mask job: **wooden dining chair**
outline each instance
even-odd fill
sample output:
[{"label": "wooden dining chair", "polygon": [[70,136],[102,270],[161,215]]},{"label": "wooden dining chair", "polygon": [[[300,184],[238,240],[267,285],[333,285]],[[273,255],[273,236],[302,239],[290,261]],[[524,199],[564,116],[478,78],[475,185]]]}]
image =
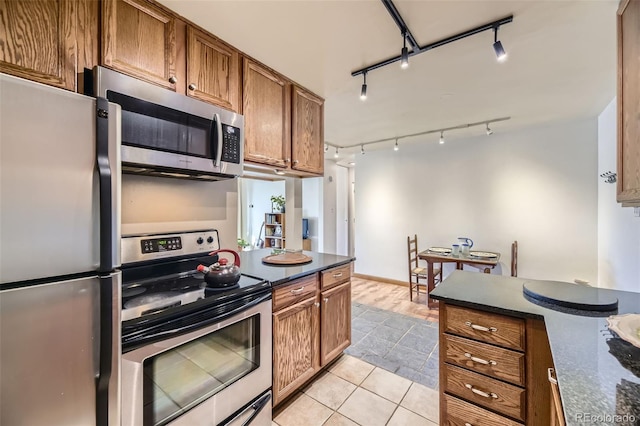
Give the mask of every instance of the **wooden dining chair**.
[{"label": "wooden dining chair", "polygon": [[518,242],[514,241],[511,246],[511,276],[513,277],[517,277],[517,264],[518,246]]},{"label": "wooden dining chair", "polygon": [[[410,298],[412,302],[414,288],[419,296],[420,291],[420,287],[424,287],[425,293],[429,292],[427,288],[428,284],[428,271],[426,267],[420,267],[418,263],[419,260],[418,255],[418,242],[417,235],[414,234],[413,240],[409,235],[407,238],[408,263]],[[442,263],[439,268],[434,267],[433,271],[436,285],[442,280]]]}]

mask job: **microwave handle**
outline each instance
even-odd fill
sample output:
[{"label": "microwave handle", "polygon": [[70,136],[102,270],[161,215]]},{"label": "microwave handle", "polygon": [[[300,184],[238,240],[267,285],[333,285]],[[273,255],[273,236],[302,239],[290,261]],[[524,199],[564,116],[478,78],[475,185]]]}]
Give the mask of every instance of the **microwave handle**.
[{"label": "microwave handle", "polygon": [[220,115],[216,113],[213,117],[213,121],[212,126],[214,127],[214,131],[211,139],[212,143],[212,151],[215,152],[214,168],[219,168],[221,163],[222,151],[223,143],[222,124],[220,119]]}]

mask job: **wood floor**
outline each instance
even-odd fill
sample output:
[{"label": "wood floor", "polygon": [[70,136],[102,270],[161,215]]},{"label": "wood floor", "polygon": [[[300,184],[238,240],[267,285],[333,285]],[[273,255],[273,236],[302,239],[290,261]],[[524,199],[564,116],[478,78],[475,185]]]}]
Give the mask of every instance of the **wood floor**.
[{"label": "wood floor", "polygon": [[407,287],[354,277],[351,278],[352,291],[352,301],[414,317],[428,320],[434,322],[438,322],[438,309],[428,309],[426,302],[427,297],[423,291],[418,297],[414,292],[413,302],[409,300],[409,288]]}]

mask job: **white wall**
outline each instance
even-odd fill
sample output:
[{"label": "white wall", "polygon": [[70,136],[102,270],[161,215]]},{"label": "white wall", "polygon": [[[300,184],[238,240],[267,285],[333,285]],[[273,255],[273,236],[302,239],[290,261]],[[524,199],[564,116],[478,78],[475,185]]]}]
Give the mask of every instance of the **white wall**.
[{"label": "white wall", "polygon": [[[631,291],[640,292],[640,218],[634,217],[632,208],[622,207],[616,200],[616,184],[607,184],[600,178],[598,185],[598,284],[602,287]],[[598,118],[598,174],[610,171],[616,172],[616,101],[615,97]]]},{"label": "white wall", "polygon": [[311,251],[319,251],[319,245],[322,238],[323,228],[322,211],[323,199],[322,182],[323,178],[308,178],[302,179],[302,218],[309,218],[309,232],[311,243]]},{"label": "white wall", "polygon": [[337,245],[336,240],[336,217],[337,187],[337,179],[338,167],[334,161],[324,161],[324,175],[322,183],[323,199],[322,213],[323,221],[323,227],[322,240],[318,250],[322,252],[335,254]]},{"label": "white wall", "polygon": [[519,244],[519,277],[571,281],[578,278],[596,282],[597,275],[597,120],[593,119],[536,127],[510,133],[496,132],[492,135],[449,141],[441,146],[434,139],[405,145],[397,152],[386,150],[369,151],[358,159],[355,183],[356,198],[355,254],[357,258],[355,268],[358,273],[406,281],[407,271],[406,236],[418,233],[420,250],[432,246],[450,246],[460,236],[471,237],[476,243],[475,248],[502,252],[501,264],[493,273],[510,274],[510,244],[517,239]]}]

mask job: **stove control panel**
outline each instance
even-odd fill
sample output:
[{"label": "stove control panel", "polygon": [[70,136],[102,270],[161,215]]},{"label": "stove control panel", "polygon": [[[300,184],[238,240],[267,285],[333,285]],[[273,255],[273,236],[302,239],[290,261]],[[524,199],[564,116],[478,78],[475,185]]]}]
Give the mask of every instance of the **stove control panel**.
[{"label": "stove control panel", "polygon": [[134,263],[153,259],[189,255],[194,255],[205,254],[209,252],[220,248],[219,238],[217,230],[206,230],[181,233],[163,234],[155,234],[131,236],[123,236],[121,240],[122,258],[122,264]]}]

